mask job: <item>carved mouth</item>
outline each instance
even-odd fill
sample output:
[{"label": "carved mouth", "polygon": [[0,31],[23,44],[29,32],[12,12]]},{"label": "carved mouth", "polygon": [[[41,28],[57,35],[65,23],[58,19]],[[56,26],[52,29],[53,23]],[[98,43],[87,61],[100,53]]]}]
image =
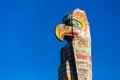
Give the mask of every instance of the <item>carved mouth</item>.
[{"label": "carved mouth", "polygon": [[64,38],[66,36],[78,36],[78,32],[74,32],[72,33],[67,33],[63,34]]}]

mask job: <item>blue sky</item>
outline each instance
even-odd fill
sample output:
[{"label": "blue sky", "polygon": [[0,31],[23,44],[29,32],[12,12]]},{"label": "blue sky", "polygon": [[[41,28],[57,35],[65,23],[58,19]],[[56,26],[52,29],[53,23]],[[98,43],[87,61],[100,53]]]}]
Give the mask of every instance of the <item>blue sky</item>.
[{"label": "blue sky", "polygon": [[120,38],[119,36],[120,32],[120,19],[119,21],[120,16],[119,1],[117,0],[62,0],[10,0],[0,0],[0,80],[57,80],[58,78],[57,68],[58,68],[60,60],[60,49],[67,43],[65,42],[59,42],[55,36],[54,33],[55,26],[61,23],[61,21],[62,17],[69,13],[71,13],[74,9],[79,8],[86,11],[87,16],[90,24],[92,40],[92,47],[93,69],[93,80],[120,80],[120,76],[119,78],[120,72]]}]

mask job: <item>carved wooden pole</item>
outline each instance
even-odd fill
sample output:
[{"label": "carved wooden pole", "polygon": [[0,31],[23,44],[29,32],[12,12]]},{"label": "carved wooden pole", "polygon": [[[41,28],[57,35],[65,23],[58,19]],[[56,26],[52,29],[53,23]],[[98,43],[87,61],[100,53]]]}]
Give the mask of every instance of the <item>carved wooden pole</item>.
[{"label": "carved wooden pole", "polygon": [[91,50],[91,44],[90,29],[88,21],[86,16],[85,11],[83,11],[79,9],[75,9],[72,13],[65,16],[62,20],[62,24],[57,25],[55,30],[56,36],[59,39],[57,40],[63,41],[64,38],[68,43],[62,48],[60,53],[61,57],[60,64],[58,71],[58,75],[59,79],[57,80],[92,80],[92,67]]}]

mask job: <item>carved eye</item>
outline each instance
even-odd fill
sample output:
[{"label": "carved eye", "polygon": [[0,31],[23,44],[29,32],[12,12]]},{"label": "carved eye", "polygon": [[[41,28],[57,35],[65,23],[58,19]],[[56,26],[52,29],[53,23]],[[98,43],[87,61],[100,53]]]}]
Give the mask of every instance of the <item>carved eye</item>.
[{"label": "carved eye", "polygon": [[73,27],[81,29],[80,28],[82,27],[81,23],[77,21],[73,21]]},{"label": "carved eye", "polygon": [[81,25],[81,23],[77,22],[76,21],[76,25],[82,26]]},{"label": "carved eye", "polygon": [[77,25],[81,25],[80,24],[76,22]]}]

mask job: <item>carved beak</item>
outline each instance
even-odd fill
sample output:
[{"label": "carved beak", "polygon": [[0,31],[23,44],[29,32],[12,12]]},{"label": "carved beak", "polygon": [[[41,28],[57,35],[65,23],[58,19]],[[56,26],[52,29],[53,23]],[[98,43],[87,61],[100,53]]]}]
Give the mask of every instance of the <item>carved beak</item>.
[{"label": "carved beak", "polygon": [[56,26],[55,32],[56,36],[58,39],[58,40],[63,41],[63,38],[66,36],[71,36],[79,34],[75,32],[72,32],[72,27],[71,26],[67,26],[64,24],[60,24]]}]

